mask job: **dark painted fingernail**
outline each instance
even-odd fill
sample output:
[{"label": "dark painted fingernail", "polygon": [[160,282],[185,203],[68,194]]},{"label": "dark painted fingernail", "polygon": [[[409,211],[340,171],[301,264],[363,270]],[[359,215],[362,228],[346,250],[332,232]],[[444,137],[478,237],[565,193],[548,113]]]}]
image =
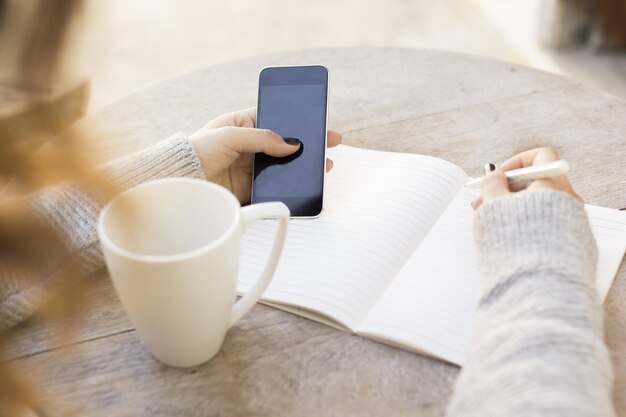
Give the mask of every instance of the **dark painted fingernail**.
[{"label": "dark painted fingernail", "polygon": [[340,139],[339,142],[341,144],[343,140],[343,138],[341,134],[339,136]]},{"label": "dark painted fingernail", "polygon": [[301,143],[299,139],[296,138],[286,137],[284,138],[283,138],[286,143],[293,146],[297,146]]},{"label": "dark painted fingernail", "polygon": [[489,164],[485,164],[484,169],[484,171],[485,175],[489,173],[494,171],[496,168],[495,164],[491,163],[487,163]]}]

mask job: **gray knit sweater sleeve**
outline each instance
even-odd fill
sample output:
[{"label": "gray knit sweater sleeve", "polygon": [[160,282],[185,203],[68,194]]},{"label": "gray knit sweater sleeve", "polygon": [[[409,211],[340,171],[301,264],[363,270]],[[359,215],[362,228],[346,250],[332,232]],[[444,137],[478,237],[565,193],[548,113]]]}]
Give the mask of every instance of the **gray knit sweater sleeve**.
[{"label": "gray knit sweater sleeve", "polygon": [[[65,242],[71,257],[60,265],[58,261],[46,262],[18,273],[5,262],[0,262],[0,329],[12,326],[28,318],[54,288],[62,268],[71,268],[81,274],[89,274],[102,267],[104,263],[97,236],[96,224],[101,206],[93,196],[77,187],[67,184],[46,189],[27,199],[26,204],[34,215],[48,224],[59,233]],[[198,155],[184,134],[179,133],[147,149],[112,162],[103,167],[108,179],[121,190],[131,187],[147,180],[168,177],[180,177],[205,178]]]},{"label": "gray knit sweater sleeve", "polygon": [[486,204],[477,211],[474,225],[483,285],[472,338],[465,365],[460,374],[447,413],[448,417],[586,416],[603,417],[616,415],[611,400],[613,374],[608,352],[603,342],[602,327],[602,309],[597,297],[594,284],[597,258],[596,246],[585,211],[574,199],[561,192],[546,190],[515,194]]}]

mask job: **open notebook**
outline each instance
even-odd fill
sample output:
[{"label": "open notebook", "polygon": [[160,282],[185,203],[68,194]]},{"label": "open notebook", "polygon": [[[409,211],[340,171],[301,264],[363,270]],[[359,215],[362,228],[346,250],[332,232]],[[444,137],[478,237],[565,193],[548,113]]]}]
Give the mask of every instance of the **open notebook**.
[{"label": "open notebook", "polygon": [[[276,273],[262,299],[264,303],[385,343],[432,356],[461,365],[467,348],[479,292],[479,281],[472,229],[473,213],[469,203],[479,192],[463,186],[468,177],[459,167],[447,161],[427,156],[374,151],[344,146],[328,151],[336,165],[327,176],[325,210],[321,218],[290,221],[285,248]],[[626,212],[588,205],[587,209],[600,252],[597,286],[600,296],[604,300],[626,249]],[[245,234],[238,291],[244,294],[259,275],[266,261],[275,226],[274,221],[266,220],[252,224]]]}]

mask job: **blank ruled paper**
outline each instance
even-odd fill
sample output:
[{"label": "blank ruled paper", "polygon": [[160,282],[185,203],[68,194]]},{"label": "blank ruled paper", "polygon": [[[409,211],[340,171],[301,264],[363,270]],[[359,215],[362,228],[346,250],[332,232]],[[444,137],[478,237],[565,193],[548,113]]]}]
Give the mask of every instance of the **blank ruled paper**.
[{"label": "blank ruled paper", "polygon": [[[480,288],[476,253],[472,231],[473,212],[469,203],[480,194],[478,190],[463,188],[402,268],[384,293],[357,329],[357,333],[380,340],[390,340],[397,344],[404,344],[407,348],[441,358],[461,366],[469,341]],[[599,254],[596,286],[601,301],[605,299],[626,249],[626,213],[596,206],[585,205],[598,246]]]},{"label": "blank ruled paper", "polygon": [[474,189],[463,188],[454,199],[411,257],[407,261],[384,293],[357,329],[357,333],[381,340],[391,340],[410,349],[430,354],[456,364],[462,363],[471,332],[474,313],[478,300],[479,283],[476,254],[472,232],[473,211],[469,203],[478,194]]},{"label": "blank ruled paper", "polygon": [[[473,215],[470,202],[480,191],[462,187],[467,178],[461,169],[446,161],[425,156],[383,152],[341,146],[328,151],[336,164],[326,178],[325,209],[320,219],[290,220],[285,248],[276,273],[262,300],[272,305],[392,345],[434,356],[458,364],[462,364],[470,335],[480,287],[472,229]],[[626,249],[626,213],[587,204],[586,208],[599,250],[597,287],[601,300],[605,299]],[[238,292],[245,293],[260,274],[268,257],[275,227],[275,221],[263,220],[252,224],[244,234],[238,286]]]},{"label": "blank ruled paper", "polygon": [[585,205],[593,233],[595,237],[598,248],[598,268],[596,282],[598,293],[601,301],[605,300],[620,265],[626,249],[626,213],[617,210],[591,205]]},{"label": "blank ruled paper", "polygon": [[[326,177],[325,205],[323,215],[318,219],[291,220],[284,250],[278,269],[263,299],[269,301],[300,306],[333,318],[351,330],[364,316],[449,203],[466,178],[462,170],[447,161],[424,156],[370,151],[344,146],[328,151],[335,163],[334,168]],[[267,259],[275,222],[266,220],[251,225],[244,235],[241,266],[241,277],[238,284],[238,292],[246,292],[258,276]]]}]

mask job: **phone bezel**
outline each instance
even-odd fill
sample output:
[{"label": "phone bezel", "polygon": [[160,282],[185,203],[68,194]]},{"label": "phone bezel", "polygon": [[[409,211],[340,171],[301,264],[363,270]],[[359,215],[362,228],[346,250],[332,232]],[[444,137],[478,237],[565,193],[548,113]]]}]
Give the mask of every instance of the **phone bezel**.
[{"label": "phone bezel", "polygon": [[[309,67],[316,67],[323,68],[326,73],[326,94],[325,113],[324,140],[324,156],[322,162],[323,167],[322,172],[322,189],[321,204],[319,213],[310,215],[291,215],[290,218],[305,219],[318,218],[323,214],[325,202],[326,188],[326,166],[328,138],[328,113],[330,73],[326,66],[318,64],[304,64],[302,65],[278,66],[267,66],[261,69],[258,74],[257,102],[255,118],[255,127],[258,119],[259,100],[261,85],[261,75],[264,71],[274,69],[283,69]],[[251,205],[254,201],[254,178],[255,168],[254,166],[256,157],[254,155],[253,160],[252,174],[251,195]],[[298,198],[300,197],[290,197],[287,199]],[[299,85],[295,83],[292,85]]]}]

